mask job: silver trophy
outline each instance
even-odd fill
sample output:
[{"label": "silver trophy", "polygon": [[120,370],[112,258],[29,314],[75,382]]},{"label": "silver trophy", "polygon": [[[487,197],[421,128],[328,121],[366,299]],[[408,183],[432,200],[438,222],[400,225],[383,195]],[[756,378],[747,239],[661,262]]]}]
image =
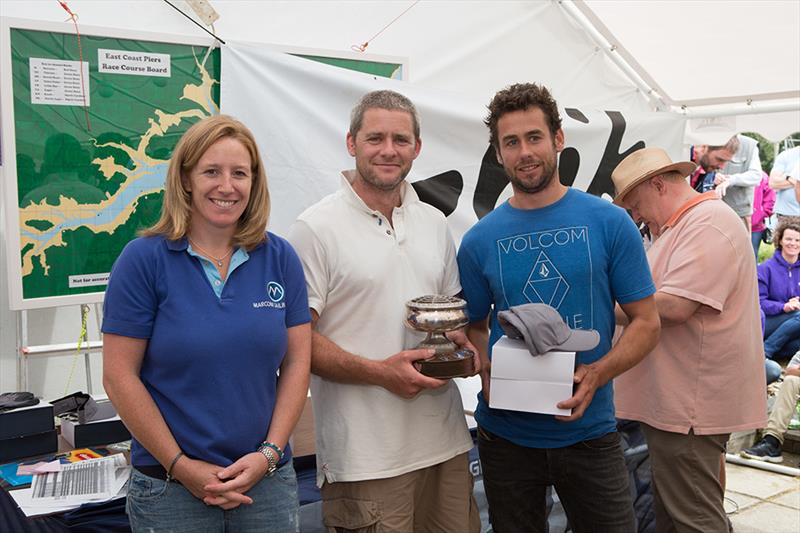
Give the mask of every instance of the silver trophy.
[{"label": "silver trophy", "polygon": [[445,336],[446,332],[456,330],[468,324],[468,318],[465,310],[466,302],[460,298],[438,295],[425,295],[406,302],[406,318],[405,323],[409,328],[428,333],[427,338],[418,345],[417,349],[434,349],[435,353],[431,358],[418,362],[420,372],[427,376],[441,379],[471,376],[474,372],[474,353],[469,349],[461,348]]}]

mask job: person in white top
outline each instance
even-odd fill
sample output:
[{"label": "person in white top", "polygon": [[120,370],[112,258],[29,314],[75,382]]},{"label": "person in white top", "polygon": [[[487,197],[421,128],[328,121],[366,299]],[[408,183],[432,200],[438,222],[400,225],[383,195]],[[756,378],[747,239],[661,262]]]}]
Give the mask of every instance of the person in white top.
[{"label": "person in white top", "polygon": [[[315,333],[313,337],[311,395],[315,417],[318,475],[323,502],[323,522],[329,531],[423,532],[427,531],[476,532],[481,529],[466,454],[472,447],[457,386],[452,381],[433,379],[420,374],[413,363],[431,356],[433,351],[413,349],[424,337],[404,326],[405,301],[427,294],[457,295],[461,292],[453,242],[443,214],[421,200],[405,179],[422,146],[416,109],[407,98],[390,90],[367,93],[353,110],[345,144],[357,168],[342,173],[341,189],[304,211],[293,225],[288,236],[304,266]],[[452,339],[474,350],[461,331]]]},{"label": "person in white top", "polygon": [[776,156],[769,178],[769,184],[771,188],[777,191],[777,197],[774,209],[779,223],[796,221],[800,220],[800,200],[797,195],[793,193],[793,189],[797,188],[800,183],[800,146],[785,150]]}]

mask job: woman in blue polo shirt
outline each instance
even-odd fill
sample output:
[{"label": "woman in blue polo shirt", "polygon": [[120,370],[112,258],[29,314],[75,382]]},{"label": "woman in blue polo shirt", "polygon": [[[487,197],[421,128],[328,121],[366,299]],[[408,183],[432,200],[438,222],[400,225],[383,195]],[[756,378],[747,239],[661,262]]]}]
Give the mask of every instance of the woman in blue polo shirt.
[{"label": "woman in blue polo shirt", "polygon": [[134,531],[298,531],[297,485],[287,442],[303,408],[309,383],[311,332],[306,290],[301,263],[287,241],[265,231],[269,212],[269,199],[264,168],[252,133],[241,123],[227,116],[215,116],[196,123],[185,133],[174,150],[167,173],[161,220],[125,248],[113,267],[104,303],[104,386],[133,437],[127,510]]}]

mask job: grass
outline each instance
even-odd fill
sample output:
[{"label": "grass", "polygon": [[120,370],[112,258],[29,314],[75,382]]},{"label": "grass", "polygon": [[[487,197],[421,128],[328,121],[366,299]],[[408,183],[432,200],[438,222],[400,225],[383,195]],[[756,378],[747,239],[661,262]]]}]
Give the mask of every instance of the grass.
[{"label": "grass", "polygon": [[767,259],[771,258],[774,254],[774,247],[772,244],[768,244],[763,242],[761,242],[758,255],[758,263],[761,263]]}]

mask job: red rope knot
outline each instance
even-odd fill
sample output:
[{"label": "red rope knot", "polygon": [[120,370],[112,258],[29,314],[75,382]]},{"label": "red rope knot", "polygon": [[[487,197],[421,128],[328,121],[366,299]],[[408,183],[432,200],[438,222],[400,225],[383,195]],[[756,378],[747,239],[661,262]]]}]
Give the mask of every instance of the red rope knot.
[{"label": "red rope knot", "polygon": [[71,10],[66,3],[66,2],[59,0],[57,0],[58,2],[61,6],[69,15],[69,19],[73,21],[73,22],[77,22],[78,18],[78,15],[71,11]]},{"label": "red rope knot", "polygon": [[392,25],[401,17],[404,15],[421,0],[416,0],[407,8],[379,31],[361,45],[351,45],[351,49],[356,52],[364,52],[367,48],[370,42],[377,37]]}]

